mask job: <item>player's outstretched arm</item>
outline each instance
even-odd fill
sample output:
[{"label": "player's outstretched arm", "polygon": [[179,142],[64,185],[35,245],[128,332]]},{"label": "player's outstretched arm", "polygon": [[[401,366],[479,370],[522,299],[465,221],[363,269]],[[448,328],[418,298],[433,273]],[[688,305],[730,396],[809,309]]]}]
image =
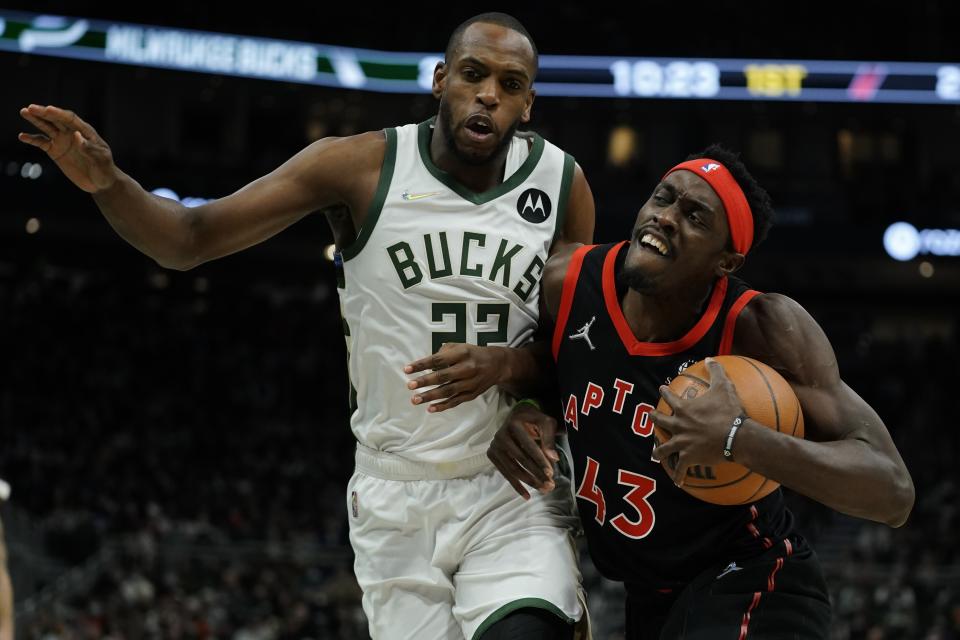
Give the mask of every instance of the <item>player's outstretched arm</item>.
[{"label": "player's outstretched arm", "polygon": [[73,112],[53,106],[31,105],[21,110],[22,117],[35,126],[40,133],[21,133],[18,139],[44,151],[75,185],[91,194],[112,227],[128,242],[163,266],[182,270],[243,249],[265,240],[311,212],[341,201],[360,211],[366,190],[372,194],[385,149],[385,139],[380,131],[347,138],[321,140],[310,145],[274,171],[230,195],[195,208],[187,208],[177,202],[150,194],[115,164],[110,147],[94,128]]},{"label": "player's outstretched arm", "polygon": [[[733,445],[734,461],[840,512],[896,526],[904,524],[914,504],[913,482],[888,431],[877,413],[841,379],[833,347],[815,320],[797,302],[775,293],[755,297],[744,309],[736,324],[733,348],[735,354],[753,358],[772,366],[789,382],[800,402],[804,417],[806,439],[799,439],[768,429],[749,420],[737,431]],[[723,441],[740,408],[736,393],[718,363],[711,366],[711,389],[694,401],[685,402],[666,391],[664,396],[681,414],[677,420],[653,413],[654,422],[674,434],[657,452],[662,457],[679,453],[683,474],[688,465],[722,460]]]}]

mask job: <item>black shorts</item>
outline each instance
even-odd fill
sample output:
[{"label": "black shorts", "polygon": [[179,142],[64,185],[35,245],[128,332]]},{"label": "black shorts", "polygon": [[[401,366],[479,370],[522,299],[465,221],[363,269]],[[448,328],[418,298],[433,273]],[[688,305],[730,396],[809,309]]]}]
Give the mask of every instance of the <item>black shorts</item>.
[{"label": "black shorts", "polygon": [[819,640],[829,638],[831,608],[826,584],[816,555],[800,536],[792,536],[775,544],[761,555],[735,562],[720,562],[701,573],[679,593],[652,592],[641,585],[627,584],[626,618],[626,640]]}]

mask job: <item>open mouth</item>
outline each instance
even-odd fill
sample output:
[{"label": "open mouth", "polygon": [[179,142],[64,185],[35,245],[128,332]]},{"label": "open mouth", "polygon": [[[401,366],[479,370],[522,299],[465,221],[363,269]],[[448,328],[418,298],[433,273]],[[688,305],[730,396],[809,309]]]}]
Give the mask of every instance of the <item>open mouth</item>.
[{"label": "open mouth", "polygon": [[645,233],[641,235],[638,243],[640,247],[651,251],[661,256],[667,257],[670,253],[669,247],[664,241],[649,233]]},{"label": "open mouth", "polygon": [[479,141],[483,141],[492,136],[494,131],[493,124],[489,117],[479,114],[468,117],[464,125],[464,128],[469,138]]}]

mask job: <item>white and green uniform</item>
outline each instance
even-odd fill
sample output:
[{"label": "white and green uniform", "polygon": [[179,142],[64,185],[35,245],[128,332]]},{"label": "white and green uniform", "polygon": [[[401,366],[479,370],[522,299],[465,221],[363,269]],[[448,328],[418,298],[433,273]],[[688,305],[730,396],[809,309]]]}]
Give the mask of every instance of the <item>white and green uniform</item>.
[{"label": "white and green uniform", "polygon": [[343,250],[343,280],[339,289],[350,357],[349,373],[355,405],[350,424],[358,441],[357,467],[347,495],[357,578],[364,590],[364,604],[373,638],[473,638],[502,616],[521,606],[539,606],[573,621],[584,615],[578,597],[580,579],[569,536],[576,520],[562,478],[553,494],[522,501],[486,458],[487,447],[513,402],[496,387],[456,408],[433,414],[412,403],[403,366],[439,349],[444,342],[466,342],[481,345],[520,346],[530,341],[538,326],[539,282],[551,243],[562,226],[574,169],[573,158],[540,137],[514,136],[508,151],[503,183],[484,193],[474,193],[434,165],[428,152],[433,128],[430,121],[386,130],[386,152],[376,194],[355,243]]}]

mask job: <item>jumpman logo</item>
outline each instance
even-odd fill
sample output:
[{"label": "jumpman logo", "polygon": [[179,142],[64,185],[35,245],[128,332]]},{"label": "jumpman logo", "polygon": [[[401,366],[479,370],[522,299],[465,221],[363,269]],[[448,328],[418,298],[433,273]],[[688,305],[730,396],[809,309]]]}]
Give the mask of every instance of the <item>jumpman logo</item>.
[{"label": "jumpman logo", "polygon": [[596,349],[595,348],[588,334],[592,324],[596,321],[596,316],[594,316],[575,333],[568,336],[570,340],[582,339],[586,341],[591,351]]},{"label": "jumpman logo", "polygon": [[729,564],[715,579],[719,579],[727,575],[736,571],[741,571],[743,568],[737,566],[737,563],[734,561]]}]

